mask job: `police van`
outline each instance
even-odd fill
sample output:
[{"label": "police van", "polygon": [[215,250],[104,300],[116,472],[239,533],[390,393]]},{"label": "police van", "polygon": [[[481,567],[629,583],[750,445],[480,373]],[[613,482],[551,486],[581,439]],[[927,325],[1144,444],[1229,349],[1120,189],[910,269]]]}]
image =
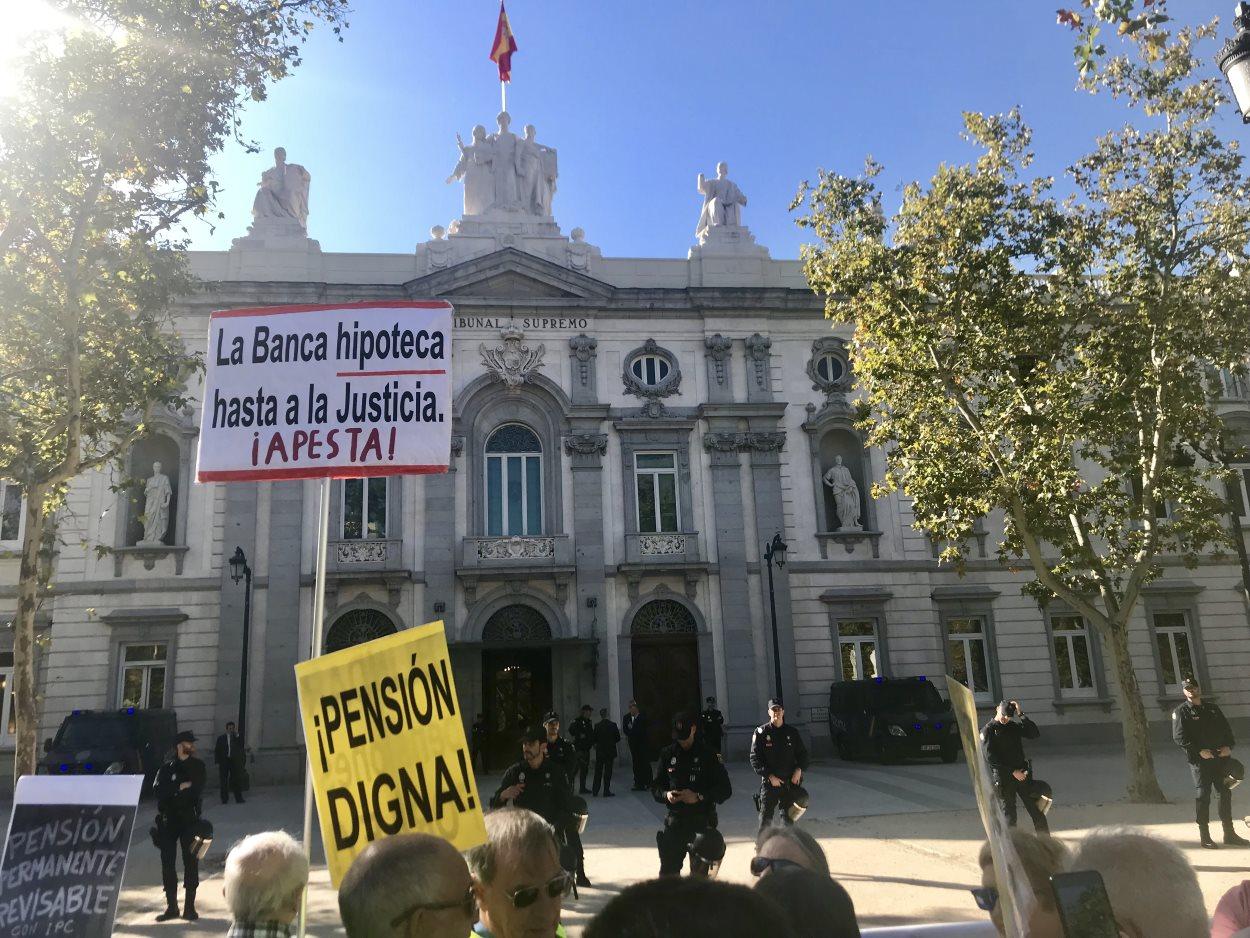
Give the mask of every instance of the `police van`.
[{"label": "police van", "polygon": [[831,684],[828,711],[830,736],[841,759],[870,758],[885,762],[900,761],[907,758],[936,757],[947,763],[955,761],[961,745],[958,727],[949,703],[926,677],[877,678],[837,682]]}]

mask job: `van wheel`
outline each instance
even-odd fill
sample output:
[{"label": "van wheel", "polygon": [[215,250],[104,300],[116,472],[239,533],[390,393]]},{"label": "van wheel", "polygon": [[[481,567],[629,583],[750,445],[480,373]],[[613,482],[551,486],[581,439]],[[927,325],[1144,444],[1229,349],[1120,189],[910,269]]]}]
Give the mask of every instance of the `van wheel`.
[{"label": "van wheel", "polygon": [[852,753],[850,745],[845,736],[839,735],[836,739],[835,745],[838,757],[844,761],[852,761]]},{"label": "van wheel", "polygon": [[941,752],[941,759],[943,763],[952,763],[956,761],[958,754],[958,749],[951,747],[949,748],[944,748]]}]

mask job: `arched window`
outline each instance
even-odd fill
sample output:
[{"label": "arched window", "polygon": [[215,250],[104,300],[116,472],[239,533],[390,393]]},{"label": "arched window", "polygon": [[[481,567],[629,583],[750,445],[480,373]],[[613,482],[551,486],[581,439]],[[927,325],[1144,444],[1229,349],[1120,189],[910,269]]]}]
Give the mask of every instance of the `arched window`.
[{"label": "arched window", "polygon": [[542,446],[535,432],[520,424],[505,424],[494,431],[488,439],[485,448],[486,473],[486,534],[491,536],[538,535],[542,533]]},{"label": "arched window", "polygon": [[324,652],[328,654],[337,651],[396,633],[397,629],[393,621],[385,614],[377,610],[365,608],[348,611],[338,618],[328,629],[324,642]]}]

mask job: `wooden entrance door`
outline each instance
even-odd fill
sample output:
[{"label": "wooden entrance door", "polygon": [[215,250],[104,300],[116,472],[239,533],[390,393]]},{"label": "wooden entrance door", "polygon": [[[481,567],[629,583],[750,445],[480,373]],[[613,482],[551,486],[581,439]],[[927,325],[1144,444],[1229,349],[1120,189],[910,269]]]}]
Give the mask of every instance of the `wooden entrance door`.
[{"label": "wooden entrance door", "polygon": [[515,648],[483,651],[484,701],[483,711],[488,729],[486,744],[489,768],[498,771],[520,759],[519,733],[522,728],[540,723],[543,715],[552,708],[552,665],[550,648]]},{"label": "wooden entrance door", "polygon": [[668,636],[635,636],[632,640],[632,663],[633,695],[649,721],[649,739],[652,755],[671,742],[671,722],[674,715],[683,711],[695,716],[699,713],[700,687],[697,637],[693,634]]}]

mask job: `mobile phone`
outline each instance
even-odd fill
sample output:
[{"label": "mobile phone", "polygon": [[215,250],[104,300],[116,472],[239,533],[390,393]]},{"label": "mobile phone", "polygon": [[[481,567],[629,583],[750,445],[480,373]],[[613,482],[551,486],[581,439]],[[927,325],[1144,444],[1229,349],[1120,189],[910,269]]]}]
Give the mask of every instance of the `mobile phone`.
[{"label": "mobile phone", "polygon": [[1119,938],[1119,932],[1101,874],[1094,870],[1087,870],[1054,874],[1050,881],[1066,938]]}]

